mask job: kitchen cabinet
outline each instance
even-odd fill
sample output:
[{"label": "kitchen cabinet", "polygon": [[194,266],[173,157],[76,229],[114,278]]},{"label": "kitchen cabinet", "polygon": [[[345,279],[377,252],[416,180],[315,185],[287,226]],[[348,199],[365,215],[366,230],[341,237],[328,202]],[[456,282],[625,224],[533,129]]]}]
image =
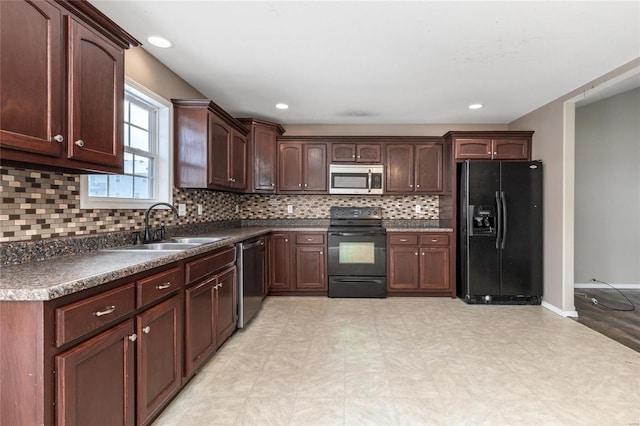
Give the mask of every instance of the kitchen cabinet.
[{"label": "kitchen cabinet", "polygon": [[266,193],[275,194],[276,190],[277,174],[277,137],[284,133],[284,128],[279,124],[252,118],[240,118],[239,120],[249,131],[248,137],[247,172],[247,185],[246,192],[253,193]]},{"label": "kitchen cabinet", "polygon": [[174,185],[180,188],[196,188],[217,189],[238,192],[244,191],[246,187],[247,141],[248,130],[237,120],[232,117],[212,101],[203,99],[185,100],[172,99],[174,110]]},{"label": "kitchen cabinet", "polygon": [[290,141],[286,142],[279,142],[278,179],[278,193],[328,193],[327,170],[327,145],[324,143],[306,143]]},{"label": "kitchen cabinet", "polygon": [[331,143],[331,162],[371,163],[379,164],[382,160],[382,148],[381,144],[349,143]]},{"label": "kitchen cabinet", "polygon": [[73,171],[86,171],[119,173],[123,172],[123,151],[124,49],[140,44],[87,2],[60,2],[38,1],[30,2],[22,1],[0,2],[1,73],[0,78],[0,153],[3,160],[39,165]]},{"label": "kitchen cabinet", "polygon": [[191,377],[210,357],[221,344],[233,333],[237,320],[236,291],[235,247],[221,249],[186,263],[185,268],[186,283],[187,287],[185,291],[185,365],[184,378]]},{"label": "kitchen cabinet", "polygon": [[506,131],[502,132],[449,132],[444,136],[453,141],[454,151],[454,156],[456,160],[476,159],[483,160],[520,160],[527,161],[531,159],[531,153],[532,131]]},{"label": "kitchen cabinet", "polygon": [[272,233],[269,237],[269,268],[270,294],[310,294],[317,295],[326,294],[327,288],[326,261],[326,233],[320,232],[287,232],[283,233]]},{"label": "kitchen cabinet", "polygon": [[442,143],[435,142],[433,143],[417,143],[413,144],[403,143],[399,144],[391,143],[386,144],[386,172],[385,193],[404,193],[439,194],[444,192],[445,167],[444,160],[444,147]]},{"label": "kitchen cabinet", "polygon": [[455,297],[455,284],[450,277],[451,266],[450,255],[450,235],[442,233],[399,233],[388,233],[388,260],[389,264],[388,289],[390,294],[400,294],[407,293],[431,295],[445,295]]}]

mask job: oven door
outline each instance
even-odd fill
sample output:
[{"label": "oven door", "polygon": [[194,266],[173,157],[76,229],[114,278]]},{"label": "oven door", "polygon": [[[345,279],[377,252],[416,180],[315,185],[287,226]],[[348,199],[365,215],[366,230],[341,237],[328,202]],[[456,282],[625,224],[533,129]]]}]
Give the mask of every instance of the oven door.
[{"label": "oven door", "polygon": [[371,234],[364,231],[354,230],[356,231],[329,231],[328,236],[328,276],[386,276],[386,234],[377,233]]}]

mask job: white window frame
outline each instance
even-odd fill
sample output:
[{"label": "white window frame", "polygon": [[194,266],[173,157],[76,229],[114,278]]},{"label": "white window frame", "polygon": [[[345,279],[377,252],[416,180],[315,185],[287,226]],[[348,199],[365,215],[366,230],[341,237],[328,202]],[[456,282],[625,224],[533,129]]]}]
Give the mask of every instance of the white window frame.
[{"label": "white window frame", "polygon": [[81,175],[80,182],[80,209],[145,209],[157,202],[163,202],[172,203],[173,193],[172,150],[172,106],[171,102],[163,98],[130,78],[126,77],[125,82],[125,90],[158,108],[158,113],[155,132],[157,136],[157,145],[154,150],[157,154],[154,163],[153,179],[155,197],[151,199],[121,198],[109,197],[88,197],[88,175]]}]

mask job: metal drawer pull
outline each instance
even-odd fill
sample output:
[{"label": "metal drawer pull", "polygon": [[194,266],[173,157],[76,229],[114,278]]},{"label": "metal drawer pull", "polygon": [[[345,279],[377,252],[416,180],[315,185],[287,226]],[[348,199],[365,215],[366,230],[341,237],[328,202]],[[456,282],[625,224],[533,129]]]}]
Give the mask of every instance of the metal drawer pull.
[{"label": "metal drawer pull", "polygon": [[431,242],[435,242],[434,243],[439,241],[436,239],[431,239]]},{"label": "metal drawer pull", "polygon": [[314,238],[307,238],[307,242],[308,241],[310,242],[314,240]]},{"label": "metal drawer pull", "polygon": [[406,242],[409,240],[401,238],[400,241],[401,242]]},{"label": "metal drawer pull", "polygon": [[133,342],[135,342],[137,339],[137,334],[133,333],[135,334],[133,334],[129,336],[128,337],[129,340]]},{"label": "metal drawer pull", "polygon": [[169,288],[171,286],[171,282],[166,282],[166,283],[159,285],[158,285],[155,287],[159,290],[163,290]]},{"label": "metal drawer pull", "polygon": [[142,328],[143,333],[148,334],[150,331],[150,326],[144,326],[146,327]]},{"label": "metal drawer pull", "polygon": [[74,144],[81,148],[83,148],[85,144],[83,140],[80,139],[80,140],[75,141]]},{"label": "metal drawer pull", "polygon": [[99,317],[113,313],[116,309],[115,305],[114,305],[107,307],[105,310],[101,311],[94,312],[95,317]]}]

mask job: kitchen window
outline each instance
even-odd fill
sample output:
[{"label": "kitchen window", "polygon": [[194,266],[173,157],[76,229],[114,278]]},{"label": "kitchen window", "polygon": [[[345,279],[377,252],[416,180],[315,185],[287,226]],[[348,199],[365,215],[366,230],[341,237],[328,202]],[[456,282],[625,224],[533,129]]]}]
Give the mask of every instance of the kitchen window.
[{"label": "kitchen window", "polygon": [[171,194],[172,184],[171,180],[170,119],[170,103],[132,80],[127,79],[125,86],[124,125],[124,174],[118,175],[94,174],[81,176],[81,208],[146,208],[154,202],[171,202]]}]

